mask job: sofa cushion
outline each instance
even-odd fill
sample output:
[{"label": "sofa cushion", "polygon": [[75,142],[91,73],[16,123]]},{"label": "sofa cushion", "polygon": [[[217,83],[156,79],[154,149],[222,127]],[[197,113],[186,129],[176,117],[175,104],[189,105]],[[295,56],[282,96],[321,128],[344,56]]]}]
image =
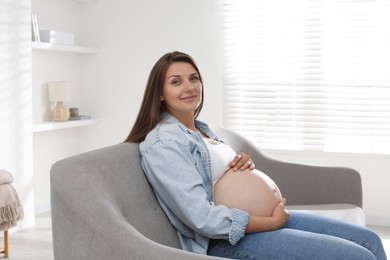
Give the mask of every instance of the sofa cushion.
[{"label": "sofa cushion", "polygon": [[290,205],[286,206],[286,209],[292,211],[298,211],[310,213],[326,217],[328,217],[344,221],[349,223],[358,225],[365,226],[365,216],[363,210],[355,205],[349,204],[319,204],[317,205]]}]

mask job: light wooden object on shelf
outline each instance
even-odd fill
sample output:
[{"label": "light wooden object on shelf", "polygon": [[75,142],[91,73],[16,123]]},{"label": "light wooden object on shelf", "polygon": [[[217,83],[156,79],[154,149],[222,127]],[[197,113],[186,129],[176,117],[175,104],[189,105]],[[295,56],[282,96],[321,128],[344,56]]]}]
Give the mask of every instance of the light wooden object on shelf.
[{"label": "light wooden object on shelf", "polygon": [[70,89],[69,85],[67,81],[54,81],[48,83],[49,101],[52,102],[56,102],[56,104],[51,113],[51,117],[53,121],[61,122],[66,121],[69,119],[70,115],[69,108],[65,107],[64,105],[64,101],[66,101],[70,99]]}]

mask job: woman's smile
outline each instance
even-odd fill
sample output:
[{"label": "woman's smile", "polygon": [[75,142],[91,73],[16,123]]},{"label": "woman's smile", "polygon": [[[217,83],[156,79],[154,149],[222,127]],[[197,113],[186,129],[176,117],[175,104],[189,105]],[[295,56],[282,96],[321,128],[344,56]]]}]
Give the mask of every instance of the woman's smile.
[{"label": "woman's smile", "polygon": [[181,100],[182,100],[186,102],[191,102],[195,100],[197,96],[195,95],[191,96],[181,98]]}]

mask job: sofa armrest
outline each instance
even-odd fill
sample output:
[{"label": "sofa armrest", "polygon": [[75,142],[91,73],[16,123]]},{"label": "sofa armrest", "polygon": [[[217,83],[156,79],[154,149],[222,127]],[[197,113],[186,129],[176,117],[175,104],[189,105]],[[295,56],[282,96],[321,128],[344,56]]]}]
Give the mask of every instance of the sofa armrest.
[{"label": "sofa armrest", "polygon": [[85,209],[73,204],[71,200],[63,200],[65,194],[57,195],[54,191],[53,196],[55,203],[52,214],[54,240],[53,241],[54,253],[55,259],[78,259],[82,260],[87,259],[101,260],[112,259],[150,259],[173,260],[185,259],[192,260],[223,259],[196,254],[157,243],[147,238],[137,230],[112,206],[110,202],[104,205],[100,203],[101,212],[104,213],[100,216],[92,215]]},{"label": "sofa armrest", "polygon": [[283,194],[287,199],[287,204],[292,205],[327,204],[343,203],[352,204],[362,208],[362,186],[360,174],[354,169],[343,167],[314,166],[287,162],[268,157],[262,157],[259,161],[261,170],[271,177],[277,183]]},{"label": "sofa armrest", "polygon": [[90,259],[98,260],[115,259],[150,259],[173,260],[179,260],[183,259],[194,260],[210,260],[225,259],[227,258],[222,258],[196,254],[179,249],[163,245],[155,242],[145,237],[130,225],[123,222],[108,221],[110,222],[102,222],[96,229],[93,241],[92,242]]},{"label": "sofa armrest", "polygon": [[276,183],[279,187],[283,195],[287,200],[287,205],[333,204],[340,203],[352,204],[362,208],[362,186],[360,174],[354,169],[343,167],[315,166],[288,162],[268,156],[251,142],[242,136],[230,130],[220,127],[215,127],[214,130],[223,141],[232,147],[235,151],[249,154],[254,162],[257,169],[269,175]]}]

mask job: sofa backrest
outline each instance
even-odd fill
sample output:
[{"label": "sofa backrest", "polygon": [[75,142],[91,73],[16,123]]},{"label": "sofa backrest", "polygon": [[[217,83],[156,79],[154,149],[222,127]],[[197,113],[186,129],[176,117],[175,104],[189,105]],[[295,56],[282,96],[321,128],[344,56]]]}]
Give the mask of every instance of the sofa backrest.
[{"label": "sofa backrest", "polygon": [[[138,144],[130,143],[123,143],[116,147],[123,156],[120,161],[127,165],[122,170],[120,166],[118,170],[119,171],[126,176],[122,176],[123,180],[118,179],[113,172],[113,176],[117,181],[115,186],[113,186],[120,202],[123,203],[122,208],[123,213],[131,225],[147,237],[152,240],[161,244],[177,248],[181,248],[176,231],[170,223],[164,212],[159,205],[156,197],[141,167]],[[119,185],[122,189],[120,191],[116,190]]]}]

